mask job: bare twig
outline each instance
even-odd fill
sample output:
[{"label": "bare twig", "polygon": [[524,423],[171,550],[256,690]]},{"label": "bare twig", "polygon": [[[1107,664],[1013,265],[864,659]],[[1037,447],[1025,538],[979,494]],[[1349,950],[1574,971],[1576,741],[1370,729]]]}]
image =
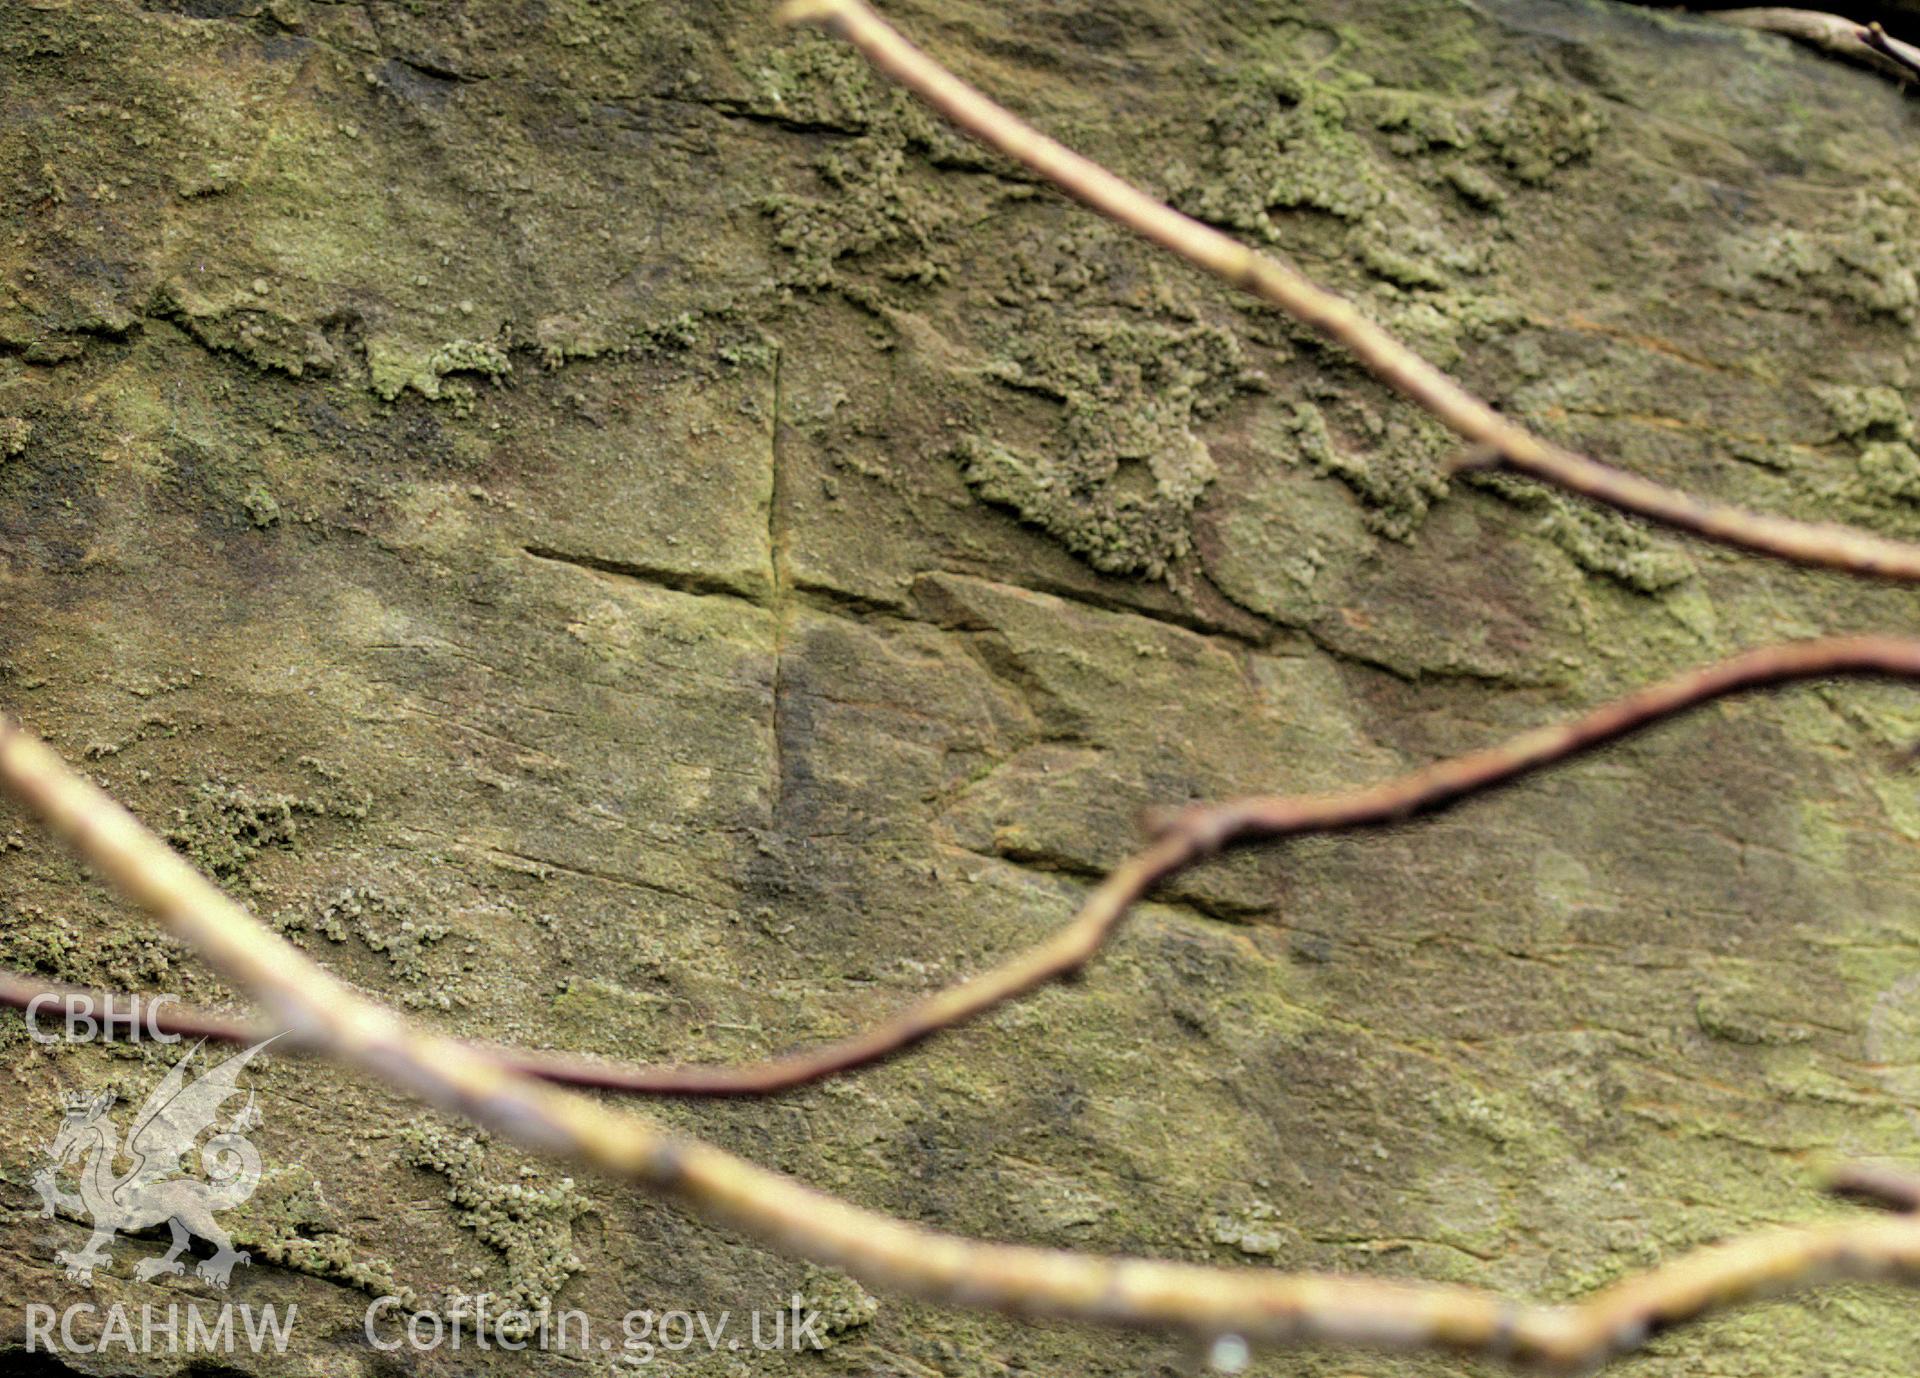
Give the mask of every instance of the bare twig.
[{"label": "bare twig", "polygon": [[1920,640],[1869,636],[1823,639],[1765,647],[1675,677],[1599,707],[1580,718],[1526,732],[1501,745],[1436,763],[1418,771],[1367,789],[1327,796],[1260,796],[1192,807],[1161,821],[1161,834],[1190,836],[1209,849],[1238,841],[1389,822],[1438,808],[1628,734],[1726,694],[1799,680],[1839,675],[1920,679]]},{"label": "bare twig", "polygon": [[1715,503],[1620,470],[1551,443],[1504,417],[1341,298],[1288,266],[1149,196],[1102,166],[1051,139],[951,74],[890,26],[862,0],[788,0],[780,12],[784,22],[817,24],[849,41],[883,72],[920,97],[968,134],[1029,168],[1087,205],[1192,263],[1288,313],[1340,343],[1386,384],[1418,404],[1463,438],[1498,455],[1503,465],[1596,501],[1714,541],[1796,562],[1901,580],[1920,580],[1920,547],[1840,525],[1802,522]]},{"label": "bare twig", "polygon": [[1827,1187],[1835,1195],[1864,1202],[1892,1211],[1904,1213],[1920,1212],[1920,1179],[1910,1174],[1862,1164],[1844,1166],[1832,1175]]},{"label": "bare twig", "polygon": [[[877,1062],[1076,970],[1092,959],[1136,901],[1194,860],[1239,841],[1382,825],[1437,810],[1613,741],[1727,695],[1802,679],[1870,675],[1920,680],[1920,640],[1862,637],[1828,639],[1763,648],[1674,678],[1596,708],[1582,717],[1522,733],[1501,745],[1441,761],[1372,786],[1330,794],[1250,797],[1159,814],[1150,820],[1156,841],[1114,869],[1064,927],[1005,963],[934,994],[862,1033],[819,1047],[750,1063],[666,1066],[596,1062],[554,1054],[469,1044],[472,1051],[513,1072],[554,1083],[638,1094],[717,1097],[773,1094]],[[238,1043],[264,1036],[264,1027],[175,1006],[155,1014],[157,1028]],[[89,1001],[94,1012],[106,1007],[100,996],[0,972],[0,1004],[23,1008],[37,996]]]},{"label": "bare twig", "polygon": [[1791,37],[1840,57],[1871,66],[1890,75],[1909,81],[1920,68],[1915,62],[1920,56],[1911,46],[1889,37],[1878,23],[1865,25],[1831,13],[1789,7],[1759,7],[1705,11],[1700,17],[1735,26]]},{"label": "bare twig", "polygon": [[96,1020],[112,1036],[117,1033],[136,1037],[154,1033],[228,1043],[251,1043],[263,1041],[277,1032],[262,1026],[231,1020],[170,1001],[154,1005],[138,1003],[138,997],[93,991],[61,983],[43,982],[18,973],[0,971],[0,1006],[36,1013],[37,1017],[64,1021],[70,1012],[77,1018]]},{"label": "bare twig", "polygon": [[[1774,1290],[1836,1277],[1920,1280],[1920,1213],[1765,1233],[1692,1253],[1568,1307],[1526,1305],[1477,1288],[1228,1270],[981,1243],[937,1233],[827,1196],[696,1140],[673,1137],[654,1123],[539,1084],[471,1046],[424,1032],[337,982],[284,939],[261,926],[121,807],[18,727],[0,719],[0,791],[16,799],[115,885],[267,1007],[298,1048],[334,1057],[522,1143],[639,1183],[774,1245],[847,1271],[871,1286],[1011,1313],[1269,1340],[1462,1350],[1542,1368],[1582,1368],[1637,1346],[1654,1331]],[[1179,813],[1153,845],[1117,870],[1069,928],[1017,961],[920,1006],[950,1013],[997,991],[1017,992],[1086,958],[1135,896],[1162,876],[1234,838],[1389,821],[1490,787],[1723,693],[1815,675],[1865,672],[1920,679],[1920,641],[1859,637],[1763,650],[1657,686],[1566,725],[1525,734],[1504,747],[1440,764],[1373,790],[1294,801],[1255,800]]]},{"label": "bare twig", "polygon": [[1890,37],[1880,23],[1876,22],[1868,25],[1861,33],[1861,40],[1874,51],[1898,66],[1909,80],[1920,74],[1920,48]]},{"label": "bare twig", "polygon": [[[135,997],[40,980],[16,972],[0,971],[0,1006],[35,1013],[47,1022],[93,1019],[106,1028],[110,1036],[138,1037],[159,1034],[245,1045],[262,1041],[281,1031],[259,1021],[225,1017],[171,1000],[163,1004],[135,1003]],[[474,1050],[516,1073],[553,1084],[625,1093],[667,1096],[714,1096],[751,1094],[757,1081],[751,1068],[616,1063],[549,1052],[469,1042]]]},{"label": "bare twig", "polygon": [[1136,901],[1191,862],[1237,840],[1376,826],[1442,808],[1731,693],[1803,679],[1853,674],[1920,679],[1920,640],[1865,637],[1820,640],[1761,649],[1667,680],[1566,723],[1534,729],[1496,747],[1446,760],[1370,787],[1332,794],[1261,797],[1200,806],[1154,819],[1155,841],[1108,873],[1065,927],[1005,963],[943,990],[860,1034],[819,1047],[754,1063],[643,1070],[645,1085],[608,1080],[593,1084],[671,1094],[720,1096],[771,1094],[879,1061],[1076,970],[1092,959]]}]

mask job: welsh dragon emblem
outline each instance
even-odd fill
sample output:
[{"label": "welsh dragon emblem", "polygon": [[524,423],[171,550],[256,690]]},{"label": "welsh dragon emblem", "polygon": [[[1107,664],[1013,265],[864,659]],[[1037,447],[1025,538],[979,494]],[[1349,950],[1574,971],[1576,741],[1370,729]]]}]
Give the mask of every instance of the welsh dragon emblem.
[{"label": "welsh dragon emblem", "polygon": [[[267,1044],[262,1042],[189,1079],[188,1072],[199,1044],[178,1060],[140,1108],[123,1145],[109,1113],[116,1099],[115,1092],[69,1098],[62,1126],[49,1148],[49,1162],[33,1177],[47,1217],[57,1212],[92,1220],[93,1232],[84,1249],[56,1253],[70,1280],[91,1286],[93,1270],[111,1262],[106,1250],[116,1236],[168,1223],[173,1241],[164,1257],[142,1260],[134,1271],[138,1280],[185,1272],[180,1257],[195,1235],[210,1242],[218,1252],[196,1265],[198,1276],[225,1289],[234,1264],[250,1261],[213,1218],[250,1198],[262,1175],[260,1154],[244,1134],[260,1121],[252,1092],[220,1131],[200,1144],[200,1135],[215,1124],[226,1101],[241,1093],[238,1075]],[[79,1195],[62,1192],[56,1180],[63,1167],[78,1162]],[[189,1176],[188,1157],[196,1155],[203,1177]]]}]

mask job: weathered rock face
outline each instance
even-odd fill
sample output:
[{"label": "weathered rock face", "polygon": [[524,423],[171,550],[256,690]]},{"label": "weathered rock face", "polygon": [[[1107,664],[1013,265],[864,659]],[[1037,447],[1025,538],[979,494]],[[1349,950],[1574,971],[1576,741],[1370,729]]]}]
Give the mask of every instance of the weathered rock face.
[{"label": "weathered rock face", "polygon": [[[333,970],[459,1034],[647,1059],[733,1060],[833,1036],[1038,938],[1137,837],[1137,808],[1200,795],[1360,783],[1552,719],[1683,666],[1780,637],[1911,625],[1913,595],[1687,545],[1517,481],[1447,481],[1450,438],[1286,321],[1191,275],[954,137],[825,39],[775,33],[761,4],[25,3],[0,7],[0,705],[21,714]],[[863,1075],[765,1103],[659,1106],[660,1116],[862,1202],[965,1233],[1170,1257],[1449,1278],[1568,1297],[1699,1240],[1826,1212],[1812,1168],[1824,1154],[1920,1157],[1920,799],[1902,752],[1920,731],[1914,691],[1847,683],[1730,704],[1432,823],[1237,855],[1148,904],[1088,976]],[[1047,126],[1194,212],[1292,255],[1518,416],[1642,473],[1757,506],[1920,538],[1920,465],[1909,402],[1920,310],[1913,108],[1892,84],[1761,36],[1592,3],[895,4],[931,49]],[[229,1221],[253,1257],[232,1298],[299,1304],[290,1355],[229,1361],[268,1372],[392,1373],[359,1333],[368,1300],[402,1290],[426,1310],[471,1293],[585,1309],[613,1336],[626,1309],[829,1307],[826,1356],[751,1356],[757,1372],[1133,1372],[1194,1362],[1172,1342],[1019,1326],[864,1294],[632,1194],[477,1141],[334,1069],[281,1059],[262,1074],[264,1185]],[[134,1241],[88,1295],[53,1263],[84,1226],[38,1219],[28,1184],[69,1092],[115,1087],[136,1104],[174,1051],[39,1046],[2,1024],[15,1093],[0,1110],[8,1335],[28,1302],[206,1300],[193,1280],[133,1281]],[[0,963],[217,1004],[230,994],[18,821],[0,827]],[[1906,1296],[1849,1290],[1750,1311],[1664,1339],[1626,1372],[1908,1375],[1920,1328]],[[1454,1372],[1438,1363],[1281,1354],[1268,1373]],[[561,1359],[469,1352],[418,1359],[421,1372],[566,1371]],[[76,1367],[171,1373],[188,1357],[114,1355]],[[717,1375],[746,1361],[697,1349],[658,1361]]]}]

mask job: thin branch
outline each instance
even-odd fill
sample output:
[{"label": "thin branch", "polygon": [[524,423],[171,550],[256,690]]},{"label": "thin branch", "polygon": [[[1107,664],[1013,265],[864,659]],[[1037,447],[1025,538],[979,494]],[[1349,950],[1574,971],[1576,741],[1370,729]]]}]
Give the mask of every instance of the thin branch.
[{"label": "thin branch", "polygon": [[1834,55],[1870,66],[1902,80],[1911,80],[1920,67],[1915,66],[1915,50],[1909,45],[1889,37],[1877,23],[1866,25],[1831,13],[1788,7],[1758,7],[1703,12],[1700,17],[1724,24],[1782,35],[1817,47]]},{"label": "thin branch", "polygon": [[226,1043],[252,1044],[272,1037],[276,1030],[215,1015],[170,1000],[163,1004],[149,1004],[137,996],[88,990],[65,984],[40,981],[19,973],[0,971],[0,1006],[36,1012],[36,1017],[64,1021],[68,1015],[93,1019],[106,1028],[134,1038],[154,1033]]},{"label": "thin branch", "polygon": [[1435,763],[1416,772],[1366,789],[1323,796],[1259,796],[1191,807],[1156,821],[1161,836],[1185,836],[1210,849],[1240,841],[1392,822],[1449,805],[1468,795],[1505,783],[1728,694],[1808,679],[1842,675],[1920,679],[1920,640],[1874,636],[1820,639],[1765,647],[1680,675],[1604,705],[1579,718],[1525,732],[1500,745]]},{"label": "thin branch", "polygon": [[[1434,1284],[1220,1269],[978,1242],[942,1234],[825,1195],[711,1146],[529,1079],[476,1048],[425,1032],[344,986],[284,939],[259,924],[129,813],[26,732],[0,718],[0,786],[120,890],[267,1008],[294,1048],[333,1057],[514,1140],[640,1184],[769,1244],[838,1268],[877,1288],[1002,1312],[1276,1342],[1314,1342],[1469,1352],[1537,1368],[1582,1369],[1634,1348],[1659,1329],[1786,1287],[1842,1277],[1920,1282],[1920,1212],[1765,1233],[1691,1253],[1568,1307],[1524,1304],[1485,1290]],[[1447,762],[1371,790],[1291,801],[1255,800],[1179,813],[1155,843],[1116,872],[1072,926],[1021,959],[919,1007],[952,1011],[973,999],[959,992],[1031,987],[1034,973],[1084,961],[1133,897],[1170,871],[1230,840],[1321,826],[1356,826],[1434,809],[1721,694],[1810,676],[1843,673],[1920,678],[1920,641],[1854,637],[1758,651],[1636,694],[1566,725],[1524,734],[1504,747]]]},{"label": "thin branch", "polygon": [[1237,840],[1374,826],[1433,811],[1620,738],[1728,694],[1803,679],[1845,675],[1920,679],[1920,640],[1865,637],[1818,640],[1760,649],[1665,681],[1562,724],[1534,729],[1490,749],[1442,761],[1373,786],[1333,794],[1257,797],[1189,809],[1153,819],[1154,842],[1110,871],[1063,928],[999,966],[947,987],[860,1034],[818,1047],[754,1063],[639,1069],[631,1082],[610,1076],[603,1086],[665,1094],[712,1096],[763,1095],[783,1091],[880,1061],[1079,969],[1094,957],[1136,901],[1193,861]]},{"label": "thin branch", "polygon": [[1862,1164],[1847,1165],[1834,1173],[1828,1184],[1828,1190],[1838,1196],[1874,1205],[1887,1210],[1903,1213],[1920,1212],[1920,1179],[1910,1174]]},{"label": "thin branch", "polygon": [[1291,268],[1168,206],[1090,160],[1048,137],[954,76],[892,28],[861,0],[788,0],[780,12],[783,22],[816,24],[849,41],[878,69],[914,93],[965,132],[1030,169],[1087,205],[1202,269],[1286,312],[1341,344],[1386,384],[1425,409],[1463,438],[1496,454],[1503,465],[1593,500],[1714,541],[1796,562],[1901,580],[1920,580],[1920,547],[1835,524],[1802,522],[1712,502],[1620,470],[1550,442],[1504,417],[1341,298]]},{"label": "thin branch", "polygon": [[[1636,1347],[1656,1331],[1782,1287],[1836,1277],[1920,1280],[1920,1212],[1768,1233],[1697,1251],[1568,1306],[1534,1306],[1468,1287],[1212,1268],[983,1243],[945,1235],[822,1194],[715,1148],[532,1080],[479,1049],[425,1032],[346,987],[249,915],[126,811],[17,726],[0,719],[0,789],[16,799],[126,896],[191,945],[291,1032],[290,1046],[336,1058],[518,1142],[641,1184],[765,1242],[845,1270],[874,1287],[1003,1312],[1276,1341],[1314,1341],[1469,1352],[1545,1368],[1583,1368]],[[1010,964],[933,998],[895,1022],[894,1049],[1082,963],[1140,893],[1194,859],[1237,839],[1388,821],[1442,806],[1726,692],[1820,674],[1865,672],[1920,678],[1920,643],[1863,637],[1763,650],[1645,691],[1570,723],[1349,795],[1249,800],[1177,813],[1152,845],[1114,871],[1068,928]],[[1914,578],[1916,551],[1836,528],[1812,527],[1711,507],[1553,448],[1504,421],[1336,299],[1217,235],[1237,257],[1220,257],[1203,237],[1188,256],[1315,322],[1474,442],[1496,449],[1508,464],[1653,517],[1789,558]],[[861,4],[807,2],[788,11],[832,23],[965,125],[967,112],[1007,121],[1028,163],[1092,200],[1119,191],[1146,203],[1145,231],[1166,243],[1157,215],[1212,235],[1093,167],[1007,118],[899,41]],[[1841,1184],[1884,1201],[1908,1200],[1911,1190],[1861,1172]],[[872,1036],[836,1048],[875,1046]]]},{"label": "thin branch", "polygon": [[[64,1023],[70,1013],[77,1020],[92,1019],[114,1032],[132,1039],[157,1034],[243,1045],[260,1042],[281,1031],[262,1022],[218,1015],[170,999],[163,1004],[142,1002],[138,996],[39,980],[21,973],[0,970],[0,1007],[36,1012],[37,1019]],[[623,1093],[668,1096],[720,1096],[753,1094],[756,1083],[752,1068],[607,1062],[562,1054],[469,1041],[468,1046],[511,1071],[552,1084]]]},{"label": "thin branch", "polygon": [[[1114,869],[1063,928],[1003,964],[940,991],[861,1033],[825,1045],[756,1062],[676,1066],[606,1063],[541,1052],[471,1044],[471,1050],[516,1073],[558,1084],[647,1095],[725,1097],[773,1094],[872,1064],[1077,970],[1095,956],[1135,902],[1192,861],[1239,841],[1385,825],[1439,809],[1612,742],[1727,695],[1804,679],[1870,675],[1920,680],[1920,640],[1862,637],[1825,639],[1764,648],[1673,678],[1597,708],[1578,718],[1525,732],[1500,745],[1445,760],[1371,786],[1322,795],[1257,796],[1162,813],[1149,820],[1156,841]],[[230,1042],[254,1041],[270,1032],[261,1024],[224,1020],[180,1005],[155,1012],[155,1028]],[[38,995],[98,1012],[107,1006],[102,996],[0,972],[0,1004],[23,1009]]]},{"label": "thin branch", "polygon": [[1861,33],[1861,41],[1874,51],[1898,66],[1909,81],[1920,74],[1920,49],[1911,44],[1892,38],[1879,23],[1875,22],[1868,25]]}]

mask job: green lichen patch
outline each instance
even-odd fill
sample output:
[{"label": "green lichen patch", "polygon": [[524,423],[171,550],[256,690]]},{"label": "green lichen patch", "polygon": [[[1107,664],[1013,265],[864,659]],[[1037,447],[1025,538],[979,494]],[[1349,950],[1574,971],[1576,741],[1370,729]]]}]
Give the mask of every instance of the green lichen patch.
[{"label": "green lichen patch", "polygon": [[1362,75],[1337,70],[1311,78],[1269,67],[1256,67],[1231,77],[1227,94],[1208,115],[1208,158],[1197,166],[1175,165],[1166,173],[1167,191],[1175,204],[1192,215],[1272,241],[1282,238],[1276,212],[1305,209],[1323,212],[1344,221],[1357,222],[1380,209],[1390,194],[1376,154],[1351,130],[1351,94],[1372,84]]},{"label": "green lichen patch", "polygon": [[[865,62],[842,45],[813,35],[774,54],[755,76],[755,111],[801,124],[845,131],[853,137],[834,143],[812,159],[819,191],[778,191],[761,199],[761,210],[772,221],[775,243],[792,257],[785,281],[809,289],[837,287],[855,300],[868,300],[867,292],[847,270],[854,267],[889,281],[927,285],[948,280],[954,270],[953,244],[976,213],[968,192],[926,175],[928,169],[998,169],[997,163],[897,88],[879,79]],[[998,184],[985,191],[990,199],[1019,194],[1022,189]]]},{"label": "green lichen patch", "polygon": [[1708,276],[1713,285],[1739,299],[1790,313],[1806,312],[1818,305],[1843,304],[1869,314],[1884,315],[1910,327],[1920,320],[1920,283],[1909,250],[1916,237],[1916,192],[1902,183],[1891,181],[1855,192],[1847,206],[1816,226],[1782,225],[1739,231],[1728,238]]},{"label": "green lichen patch", "polygon": [[[1667,586],[1669,538],[1586,524],[1583,509],[1437,491],[1453,446],[1300,328],[976,154],[832,39],[778,35],[757,3],[0,5],[0,412],[32,423],[26,452],[0,466],[0,692],[155,819],[209,775],[322,799],[329,815],[201,820],[245,887],[346,979],[463,1037],[663,1061],[753,1058],[844,1034],[1053,933],[1138,836],[1141,807],[1229,793],[1344,789],[1499,741],[1729,651],[1783,637],[1911,623],[1912,592],[1693,549],[1695,577]],[[898,1061],[786,1097],[649,1111],[861,1204],[978,1237],[1213,1262],[1450,1279],[1557,1299],[1753,1224],[1823,1218],[1812,1159],[1913,1154],[1915,794],[1905,687],[1846,684],[1731,701],[1453,812],[1373,834],[1243,848],[1141,905],[1085,973]],[[1777,513],[1900,528],[1909,436],[1884,395],[1837,418],[1799,378],[1911,390],[1915,342],[1898,309],[1911,225],[1861,232],[1857,192],[1899,212],[1913,180],[1898,91],[1869,75],[1632,6],[1525,0],[1306,8],[1172,5],[944,6],[889,6],[913,38],[1037,123],[1155,188],[1244,174],[1245,204],[1219,206],[1489,399],[1635,473]],[[802,1265],[612,1184],[602,1212],[528,1206],[511,1149],[391,1151],[391,1096],[354,1074],[291,1060],[280,1074],[311,1181],[270,1174],[244,1230],[265,1265],[236,1280],[258,1298],[301,1297],[297,1352],[232,1365],[304,1373],[381,1363],[358,1333],[369,1285],[439,1309],[515,1274],[613,1333],[634,1303],[744,1308],[789,1295]],[[755,1370],[1119,1375],[1190,1363],[1181,1343],[853,1296],[836,1354],[754,1357]],[[1830,1290],[1666,1334],[1634,1369],[1745,1378],[1909,1378],[1918,1321],[1898,1293]],[[36,839],[0,844],[0,940],[8,962],[67,980],[238,1004]],[[54,1084],[153,1084],[125,1051],[37,1048],[14,1021],[20,1094],[0,1106],[0,1157],[18,1193],[57,1113]],[[1792,233],[1812,244],[1804,269],[1716,292],[1728,247]],[[40,1288],[51,1228],[16,1210],[1,1255]],[[984,503],[949,456],[960,440],[991,447],[1010,502]],[[1083,322],[1153,328],[1138,360],[1084,337]],[[423,1362],[518,1374],[528,1356],[468,1350]],[[1060,536],[1131,552],[1142,572],[1103,573]],[[1344,1372],[1340,1354],[1259,1355],[1270,1371]],[[318,749],[339,767],[325,783],[274,773]],[[1381,1374],[1467,1372],[1454,1360],[1381,1358]],[[365,790],[380,810],[348,830],[332,808]]]},{"label": "green lichen patch", "polygon": [[203,869],[224,880],[239,876],[264,849],[292,849],[301,832],[302,820],[325,816],[330,811],[326,801],[317,797],[298,797],[275,791],[258,791],[246,785],[210,778],[196,785],[187,804],[172,810],[163,836]]},{"label": "green lichen patch", "polygon": [[1920,452],[1915,449],[1915,424],[1907,398],[1896,389],[1882,385],[1816,385],[1816,394],[1834,420],[1835,440],[1851,444],[1856,456],[1857,480],[1852,489],[1869,505],[1920,503]]},{"label": "green lichen patch", "polygon": [[449,400],[458,414],[471,411],[476,395],[472,385],[459,374],[499,381],[511,372],[512,364],[506,349],[500,342],[463,338],[425,347],[410,346],[389,338],[368,339],[366,353],[370,385],[375,393],[389,402],[409,389],[431,400]]},{"label": "green lichen patch", "polygon": [[1291,1225],[1283,1212],[1266,1200],[1255,1200],[1239,1208],[1216,1213],[1207,1220],[1204,1233],[1209,1242],[1227,1246],[1248,1258],[1267,1259],[1278,1258],[1300,1246],[1299,1231]]},{"label": "green lichen patch", "polygon": [[1610,580],[1634,592],[1651,596],[1665,593],[1688,581],[1696,570],[1690,557],[1650,536],[1643,526],[1612,510],[1593,506],[1521,476],[1495,473],[1469,474],[1468,482],[1522,509],[1539,514],[1538,531],[1572,558],[1580,569]]},{"label": "green lichen patch", "polygon": [[[1324,386],[1315,389],[1321,402],[1299,401],[1281,413],[1280,423],[1293,442],[1293,458],[1316,472],[1338,478],[1364,503],[1368,527],[1385,536],[1403,540],[1412,535],[1432,502],[1445,493],[1448,484],[1441,464],[1459,443],[1435,425],[1398,404],[1383,411],[1359,397]],[[1339,422],[1343,434],[1336,439],[1328,412]]]},{"label": "green lichen patch", "polygon": [[349,886],[314,901],[311,906],[291,909],[273,917],[277,927],[288,933],[314,932],[337,944],[354,937],[369,951],[386,955],[395,977],[417,985],[427,975],[424,961],[429,949],[447,937],[451,929],[443,923],[418,917],[414,904],[371,888]]},{"label": "green lichen patch", "polygon": [[18,457],[25,452],[32,437],[32,427],[30,422],[23,418],[15,416],[0,417],[0,462]]},{"label": "green lichen patch", "polygon": [[829,1345],[853,1332],[868,1328],[880,1312],[881,1302],[855,1280],[839,1272],[810,1265],[806,1270],[801,1295],[803,1308],[819,1313],[819,1334]]},{"label": "green lichen patch", "polygon": [[845,44],[816,33],[804,32],[771,51],[751,74],[748,107],[754,113],[802,125],[857,135],[891,131],[890,136],[932,155],[945,165],[978,166],[989,156],[876,71]]},{"label": "green lichen patch", "polygon": [[816,289],[845,284],[839,265],[854,259],[883,279],[927,285],[949,279],[953,268],[948,248],[962,219],[958,208],[932,193],[915,189],[907,179],[910,153],[902,143],[883,141],[823,155],[815,164],[826,191],[820,197],[778,193],[762,203],[774,226],[775,242],[793,256],[792,283]]},{"label": "green lichen patch", "polygon": [[1239,391],[1259,385],[1235,336],[1215,326],[1174,327],[1114,319],[1080,320],[1052,329],[1036,318],[1032,329],[1015,334],[988,372],[1008,387],[1042,396],[1058,406],[1055,423],[1036,450],[1022,450],[988,436],[966,435],[956,450],[967,483],[984,499],[1013,509],[1103,572],[1162,578],[1190,551],[1189,515],[1217,473],[1211,454],[1195,428]]},{"label": "green lichen patch", "polygon": [[[501,1258],[505,1273],[497,1285],[481,1289],[454,1287],[439,1295],[437,1310],[456,1316],[483,1303],[492,1315],[536,1310],[550,1303],[563,1286],[585,1266],[574,1246],[573,1223],[593,1206],[569,1176],[550,1181],[543,1171],[523,1166],[507,1181],[491,1161],[486,1136],[461,1133],[427,1121],[413,1121],[400,1134],[407,1162],[446,1178],[446,1197],[460,1222]],[[507,1338],[523,1338],[527,1331],[507,1321]],[[467,1281],[482,1282],[487,1270],[475,1267]]]},{"label": "green lichen patch", "polygon": [[[1510,195],[1503,183],[1534,189],[1594,153],[1607,126],[1595,102],[1583,92],[1534,81],[1472,101],[1443,100],[1426,93],[1377,86],[1365,73],[1329,62],[1307,73],[1258,65],[1234,71],[1224,81],[1227,93],[1207,116],[1213,137],[1206,156],[1197,166],[1175,161],[1166,176],[1168,192],[1182,210],[1272,243],[1304,242],[1349,256],[1376,278],[1404,290],[1441,291],[1490,270],[1495,239],[1474,218],[1505,210]],[[1299,212],[1318,213],[1331,223],[1317,226]]]},{"label": "green lichen patch", "polygon": [[406,1306],[413,1303],[412,1291],[396,1280],[390,1260],[364,1255],[344,1230],[340,1212],[327,1199],[321,1185],[304,1165],[267,1168],[250,1198],[221,1216],[237,1242],[262,1262],[346,1284],[375,1297],[398,1296]]},{"label": "green lichen patch", "polygon": [[170,280],[156,290],[146,309],[151,316],[174,321],[207,348],[235,354],[262,370],[278,370],[294,377],[333,373],[340,364],[335,349],[320,326],[294,318],[273,305],[266,282],[259,280],[219,295],[205,294],[178,280]]},{"label": "green lichen patch", "polygon": [[1523,184],[1540,185],[1561,168],[1588,158],[1598,146],[1607,124],[1592,96],[1577,88],[1531,80],[1519,88],[1494,94],[1475,113],[1473,121],[1478,137],[1502,168]]},{"label": "green lichen patch", "polygon": [[1914,435],[1914,422],[1907,399],[1897,390],[1888,386],[1816,385],[1814,390],[1834,420],[1838,438],[1850,440],[1886,441],[1910,441]]}]

